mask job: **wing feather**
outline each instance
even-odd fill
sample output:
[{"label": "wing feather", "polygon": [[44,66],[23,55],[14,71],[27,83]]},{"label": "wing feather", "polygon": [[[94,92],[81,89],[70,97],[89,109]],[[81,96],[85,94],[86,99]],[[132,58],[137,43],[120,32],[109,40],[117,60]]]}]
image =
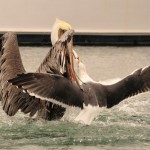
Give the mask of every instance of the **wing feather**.
[{"label": "wing feather", "polygon": [[[17,40],[17,37],[14,33],[11,32],[7,33],[2,37],[1,54],[0,62],[1,76],[0,83],[1,81],[1,90],[0,97],[2,102],[3,108],[6,113],[11,116],[15,114],[20,108],[22,112],[26,113],[30,113],[31,116],[35,114],[38,110],[38,116],[43,118],[59,118],[63,116],[65,109],[61,107],[56,105],[50,104],[50,102],[44,102],[44,103],[39,99],[34,98],[30,96],[26,93],[24,93],[19,89],[18,89],[6,81],[12,78],[13,78],[18,74],[23,73],[26,71],[25,70],[22,63]],[[63,66],[63,70],[64,72],[66,68],[65,64],[64,66],[66,60],[64,58],[65,48],[68,43],[71,42],[73,34],[73,29],[72,31],[68,31],[56,44],[49,52],[46,57],[37,70],[37,72],[50,72],[56,74],[60,74],[60,68],[62,64]],[[59,56],[60,54],[63,59],[58,63],[57,61],[59,61],[55,58]],[[63,52],[61,51],[63,48]],[[58,117],[57,116],[58,113]]]},{"label": "wing feather", "polygon": [[[22,108],[23,110],[24,105],[26,105],[26,99],[31,99],[31,97],[27,94],[26,93],[22,94],[21,90],[16,88],[16,87],[7,82],[7,80],[16,76],[17,74],[26,72],[25,71],[24,66],[23,66],[20,54],[17,40],[17,36],[12,32],[7,32],[9,33],[4,34],[2,38],[2,44],[1,53],[0,64],[1,76],[0,80],[1,86],[0,85],[1,91],[1,99],[3,108],[6,113],[11,116],[16,114],[16,113],[20,108],[23,112]],[[32,106],[32,109],[29,111],[31,112],[38,107],[33,106],[35,107]]]},{"label": "wing feather", "polygon": [[[63,105],[64,104],[72,106],[83,107],[83,102],[84,98],[82,90],[75,84],[74,84],[69,80],[65,78],[62,76],[53,75],[49,74],[37,73],[28,73],[26,74],[22,74],[15,78],[8,81],[17,86],[23,90],[24,90],[29,94],[38,98],[40,97],[41,99],[56,103],[57,104]],[[35,88],[35,86],[36,84],[36,87],[40,87],[39,88]],[[54,100],[51,100],[52,99]]]},{"label": "wing feather", "polygon": [[133,73],[122,80],[112,85],[105,86],[107,91],[107,107],[109,108],[117,104],[126,98],[136,95],[140,93],[149,91],[150,87],[150,66],[147,67],[143,69],[139,69]]}]

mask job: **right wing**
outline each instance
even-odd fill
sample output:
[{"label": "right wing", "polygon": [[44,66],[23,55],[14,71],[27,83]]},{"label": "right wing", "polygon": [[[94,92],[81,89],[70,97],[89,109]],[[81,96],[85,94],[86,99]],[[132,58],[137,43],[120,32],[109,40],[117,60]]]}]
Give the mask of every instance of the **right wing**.
[{"label": "right wing", "polygon": [[119,103],[125,99],[132,96],[136,95],[140,93],[146,92],[150,90],[150,66],[148,66],[144,68],[141,68],[135,71],[131,74],[118,82],[111,85],[105,85],[107,98],[107,107],[110,108]]}]

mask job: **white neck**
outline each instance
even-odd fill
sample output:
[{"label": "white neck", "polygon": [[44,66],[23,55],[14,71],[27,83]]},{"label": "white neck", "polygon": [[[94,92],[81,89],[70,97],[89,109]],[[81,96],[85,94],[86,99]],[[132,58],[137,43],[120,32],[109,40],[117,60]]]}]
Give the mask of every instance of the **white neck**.
[{"label": "white neck", "polygon": [[81,80],[82,82],[86,83],[84,82],[95,82],[87,73],[85,65],[81,62],[79,62],[79,66],[78,70],[79,74],[79,78],[81,81],[79,81],[82,85]]}]

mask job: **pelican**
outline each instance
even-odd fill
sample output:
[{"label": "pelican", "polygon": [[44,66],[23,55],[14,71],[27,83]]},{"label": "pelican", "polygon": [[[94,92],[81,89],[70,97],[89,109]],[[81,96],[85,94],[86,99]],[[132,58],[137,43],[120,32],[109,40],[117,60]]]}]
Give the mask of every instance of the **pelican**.
[{"label": "pelican", "polygon": [[[17,38],[16,34],[12,32],[7,32],[9,33],[4,34],[2,38],[2,47],[0,53],[1,53],[0,64],[1,75],[0,80],[1,85],[0,87],[1,91],[0,95],[3,108],[4,111],[10,116],[12,116],[16,114],[19,109],[24,113],[29,113],[30,116],[32,116],[37,112],[38,112],[37,117],[49,120],[57,119],[62,117],[65,111],[65,108],[61,107],[50,102],[42,101],[39,99],[31,97],[29,94],[21,92],[23,91],[19,89],[7,82],[8,79],[14,78],[17,74],[24,73],[26,72],[22,63],[22,62],[19,50]],[[60,73],[65,73],[66,71],[63,50],[61,50],[66,48],[65,41],[68,39],[67,44],[71,42],[68,38],[72,32],[73,31],[69,32],[63,37],[62,36],[65,32],[72,29],[72,27],[67,23],[58,19],[56,19],[52,29],[51,37],[52,45],[55,47],[52,47],[39,67],[36,72],[41,72],[45,73],[49,72],[53,73],[54,69],[56,72],[57,70],[62,72]],[[71,71],[72,75],[74,74]],[[61,58],[61,62],[59,61]]]},{"label": "pelican", "polygon": [[136,95],[140,93],[149,91],[150,87],[150,66],[143,68],[138,69],[126,77],[117,82],[113,84],[108,85],[104,85],[98,82],[96,82],[87,74],[85,65],[78,59],[79,63],[79,83],[82,88],[81,89],[78,85],[67,78],[60,72],[54,73],[56,74],[50,73],[33,73],[19,74],[14,78],[9,80],[8,82],[22,90],[27,93],[31,96],[38,98],[44,101],[48,101],[54,103],[63,107],[71,106],[78,107],[82,109],[78,116],[75,119],[76,122],[82,123],[86,125],[90,125],[95,117],[99,115],[100,107],[105,107],[110,108],[118,104],[125,99],[132,96]]}]

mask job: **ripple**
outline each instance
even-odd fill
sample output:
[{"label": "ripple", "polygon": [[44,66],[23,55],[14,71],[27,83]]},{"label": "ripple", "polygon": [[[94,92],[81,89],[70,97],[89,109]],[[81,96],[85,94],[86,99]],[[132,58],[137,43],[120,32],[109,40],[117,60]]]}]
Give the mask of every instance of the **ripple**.
[{"label": "ripple", "polygon": [[[142,150],[150,149],[150,99],[149,101],[150,94],[149,92],[133,97],[129,98],[125,100],[118,105],[110,109],[102,108],[99,116],[93,121],[92,125],[88,126],[73,123],[74,118],[76,117],[80,110],[79,109],[71,108],[68,109],[65,115],[61,120],[48,122],[50,121],[38,120],[32,119],[25,115],[20,112],[18,112],[15,116],[11,117],[7,116],[3,111],[0,104],[0,149],[8,149],[41,150],[45,149],[72,150],[89,149],[95,150],[102,149],[131,150],[133,149]],[[130,73],[138,67],[148,66],[149,62],[149,59],[145,59],[150,52],[150,48],[136,48],[108,47],[74,47],[82,58],[83,56],[83,61],[87,64],[89,73],[94,78],[98,80],[104,80],[110,78],[123,77]],[[38,65],[46,54],[49,48],[38,48],[22,47],[21,52],[25,66],[29,71],[34,70]],[[34,63],[32,57],[37,57]],[[32,61],[34,65],[30,65]]]}]

